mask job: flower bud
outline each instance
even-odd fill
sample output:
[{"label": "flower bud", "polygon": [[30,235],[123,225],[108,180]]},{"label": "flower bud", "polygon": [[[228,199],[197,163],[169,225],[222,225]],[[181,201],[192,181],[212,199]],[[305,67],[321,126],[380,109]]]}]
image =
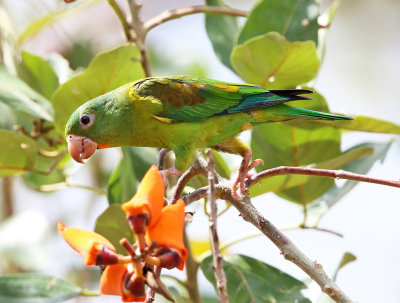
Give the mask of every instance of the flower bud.
[{"label": "flower bud", "polygon": [[181,256],[179,252],[175,250],[170,249],[157,256],[160,260],[161,261],[160,266],[165,268],[170,269],[177,267],[181,262]]},{"label": "flower bud", "polygon": [[131,216],[127,217],[129,224],[134,233],[139,234],[143,234],[146,232],[146,228],[148,224],[149,220],[148,215],[145,214],[142,214],[132,217]]},{"label": "flower bud", "polygon": [[135,272],[134,273],[126,275],[123,282],[123,291],[122,298],[124,302],[138,301],[140,302],[145,300],[146,298],[145,285],[145,280],[144,276],[138,277]]}]

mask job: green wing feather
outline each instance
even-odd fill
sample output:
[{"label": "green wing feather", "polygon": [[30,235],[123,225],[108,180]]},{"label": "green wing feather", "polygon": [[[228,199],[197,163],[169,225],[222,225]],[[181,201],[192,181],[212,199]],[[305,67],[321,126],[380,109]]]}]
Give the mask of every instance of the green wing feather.
[{"label": "green wing feather", "polygon": [[162,111],[158,112],[155,116],[171,119],[178,122],[187,122],[202,121],[212,116],[247,111],[283,103],[288,101],[306,99],[292,92],[298,91],[298,93],[311,93],[311,91],[305,90],[289,90],[287,95],[278,95],[258,86],[246,84],[229,83],[197,77],[185,76],[177,77],[154,77],[144,79],[135,83],[133,88],[136,93],[143,97],[152,97],[158,99],[162,104]]},{"label": "green wing feather", "polygon": [[[209,117],[256,110],[278,105],[289,101],[300,100],[307,100],[312,99],[299,95],[312,93],[312,91],[303,89],[287,90],[267,90],[259,86],[247,84],[230,83],[198,77],[184,76],[172,76],[168,77],[153,77],[144,79],[135,83],[133,88],[136,93],[143,97],[151,97],[159,100],[162,104],[161,110],[153,115],[158,118],[176,122],[188,122],[203,121]],[[285,107],[285,114],[289,116],[310,117],[324,119],[349,119],[346,117],[312,111],[293,108],[290,112],[286,113],[291,107]]]}]

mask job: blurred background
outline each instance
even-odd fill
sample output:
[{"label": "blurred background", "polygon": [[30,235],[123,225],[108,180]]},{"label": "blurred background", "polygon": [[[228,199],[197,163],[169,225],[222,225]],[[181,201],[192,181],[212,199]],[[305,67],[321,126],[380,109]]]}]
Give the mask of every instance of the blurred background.
[{"label": "blurred background", "polygon": [[[400,84],[400,2],[395,0],[349,0],[341,2],[329,34],[325,58],[315,86],[326,98],[332,111],[347,114],[362,114],[398,123],[400,110],[398,88]],[[305,254],[321,263],[329,274],[334,272],[343,254],[348,251],[358,258],[338,273],[337,282],[349,296],[360,302],[400,302],[400,261],[400,189],[363,183],[358,185],[326,214],[319,226],[344,234],[343,238],[327,233],[311,230],[286,231],[288,235]],[[13,218],[0,222],[0,273],[34,270],[68,279],[91,289],[97,289],[98,269],[84,268],[81,258],[63,242],[56,232],[56,223],[61,220],[68,225],[92,230],[96,219],[107,207],[106,198],[78,188],[68,188],[45,194],[28,188],[20,177],[15,177],[12,198],[14,202]],[[73,69],[86,67],[93,55],[103,50],[109,50],[125,41],[118,19],[106,1],[88,1],[86,8],[59,20],[25,41],[21,48],[45,58],[56,52],[68,59]],[[151,53],[153,75],[182,74],[199,75],[226,81],[242,81],[216,58],[204,26],[204,15],[196,14],[165,23],[151,31],[147,39],[147,45]],[[56,0],[26,1],[1,0],[0,4],[9,14],[17,35],[24,31],[31,22],[50,12],[62,10],[68,5]],[[342,139],[343,149],[364,141],[385,142],[395,139],[383,163],[376,163],[368,175],[390,179],[399,179],[400,163],[400,150],[399,137],[353,132]],[[263,237],[256,237],[229,248],[230,251],[255,257],[302,280],[307,280],[307,276],[293,264],[284,260],[276,247]],[[256,207],[277,226],[294,225],[302,220],[301,208],[272,194],[268,194],[254,200]],[[116,165],[120,156],[118,149],[100,151],[86,166],[76,165],[76,171],[72,176],[74,183],[88,185],[101,185],[100,173],[107,176]],[[239,218],[235,209],[230,209],[218,221],[221,243],[257,230]],[[145,20],[167,9],[203,4],[203,1],[176,0],[172,1],[148,0],[143,2],[142,16]],[[202,242],[208,238],[208,219],[195,203],[190,209],[198,210],[189,228],[189,238]],[[77,298],[67,302],[120,302],[119,297],[103,296],[92,298]],[[249,10],[256,1],[226,1],[233,8]],[[201,291],[213,293],[213,289],[205,278],[201,278]],[[317,302],[320,292],[313,282],[309,295]],[[103,162],[101,173],[92,161]],[[322,7],[328,6],[331,1],[322,1]],[[239,158],[231,157],[234,162],[239,166]],[[250,136],[243,134],[245,140]]]}]

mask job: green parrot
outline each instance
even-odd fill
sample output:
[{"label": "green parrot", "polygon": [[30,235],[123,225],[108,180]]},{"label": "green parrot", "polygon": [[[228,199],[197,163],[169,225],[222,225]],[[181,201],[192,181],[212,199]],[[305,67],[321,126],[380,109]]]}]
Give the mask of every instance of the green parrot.
[{"label": "green parrot", "polygon": [[303,89],[283,90],[268,90],[256,85],[231,83],[191,76],[166,76],[164,77],[151,77],[127,84],[89,101],[78,108],[70,117],[65,130],[69,151],[73,159],[81,163],[92,155],[96,149],[121,146],[140,146],[172,149],[176,158],[175,167],[164,171],[165,175],[179,175],[190,166],[196,156],[196,151],[209,147],[224,152],[241,155],[243,157],[237,178],[233,185],[233,196],[237,197],[236,188],[239,183],[241,193],[246,194],[245,183],[249,170],[263,162],[259,159],[251,162],[251,149],[237,138],[238,134],[258,123],[278,122],[296,119],[320,119],[343,120],[352,119],[344,116],[291,107],[283,103],[290,101],[312,99],[301,95],[314,93],[310,90]]}]

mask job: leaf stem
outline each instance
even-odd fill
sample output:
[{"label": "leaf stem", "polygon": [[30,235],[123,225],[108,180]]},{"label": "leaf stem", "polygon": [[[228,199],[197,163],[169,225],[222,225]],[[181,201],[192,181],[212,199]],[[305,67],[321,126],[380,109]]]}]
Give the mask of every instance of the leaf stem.
[{"label": "leaf stem", "polygon": [[219,7],[204,5],[198,5],[196,6],[192,6],[165,11],[154,17],[145,22],[144,25],[146,35],[149,31],[157,26],[162,24],[168,21],[176,19],[185,16],[198,13],[217,14],[237,16],[244,17],[248,17],[248,12],[240,10],[227,7]]},{"label": "leaf stem", "polygon": [[56,184],[43,185],[38,188],[40,191],[45,192],[50,192],[58,190],[69,187],[74,187],[83,189],[91,191],[100,195],[106,195],[107,193],[106,191],[100,188],[88,185],[84,185],[75,183],[68,180],[64,181],[66,182],[54,183]]}]

